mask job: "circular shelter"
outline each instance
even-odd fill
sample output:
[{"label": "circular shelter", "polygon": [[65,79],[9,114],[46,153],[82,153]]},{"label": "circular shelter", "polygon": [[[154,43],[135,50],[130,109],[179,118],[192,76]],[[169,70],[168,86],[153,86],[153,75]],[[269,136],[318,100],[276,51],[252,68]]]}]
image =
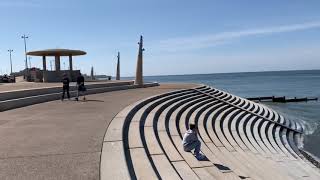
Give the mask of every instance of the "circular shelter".
[{"label": "circular shelter", "polygon": [[[79,50],[61,49],[45,49],[47,50],[31,51],[27,52],[27,55],[36,56],[42,56],[43,62],[43,74],[42,72],[43,78],[43,82],[57,82],[61,81],[61,78],[62,74],[67,74],[72,81],[75,81],[76,77],[80,74],[80,70],[73,70],[73,65],[72,61],[73,61],[72,57],[75,56],[85,55],[87,53],[84,51]],[[54,56],[55,58],[55,71],[47,71],[46,64],[46,57],[49,56]],[[68,56],[69,58],[69,70],[64,70],[62,71],[60,67],[60,57],[62,56]]]}]

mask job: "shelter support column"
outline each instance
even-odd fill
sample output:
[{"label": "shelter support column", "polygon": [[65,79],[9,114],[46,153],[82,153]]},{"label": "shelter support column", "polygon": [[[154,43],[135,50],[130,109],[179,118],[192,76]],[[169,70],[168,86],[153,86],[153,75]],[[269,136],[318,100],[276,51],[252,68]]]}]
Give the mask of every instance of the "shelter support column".
[{"label": "shelter support column", "polygon": [[73,66],[72,55],[69,55],[69,70],[72,71],[73,71]]},{"label": "shelter support column", "polygon": [[61,70],[60,65],[60,56],[55,56],[55,69],[56,71],[60,71]]},{"label": "shelter support column", "polygon": [[43,82],[47,82],[47,69],[46,66],[47,68],[46,61],[46,56],[44,56],[42,57],[43,63]]},{"label": "shelter support column", "polygon": [[74,77],[73,76],[73,68],[72,55],[69,55],[69,67],[70,77],[73,82]]}]

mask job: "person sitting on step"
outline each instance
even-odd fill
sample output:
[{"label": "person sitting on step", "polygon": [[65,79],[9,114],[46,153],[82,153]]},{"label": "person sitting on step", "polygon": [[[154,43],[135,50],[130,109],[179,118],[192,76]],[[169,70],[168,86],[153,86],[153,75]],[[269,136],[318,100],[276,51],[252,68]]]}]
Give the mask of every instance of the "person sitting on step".
[{"label": "person sitting on step", "polygon": [[198,130],[195,124],[190,124],[189,126],[189,130],[186,131],[183,138],[182,143],[184,150],[184,151],[189,152],[194,149],[194,153],[195,157],[199,160],[201,160],[205,159],[205,156],[200,152],[201,144],[201,143],[198,138],[197,133],[198,135]]}]

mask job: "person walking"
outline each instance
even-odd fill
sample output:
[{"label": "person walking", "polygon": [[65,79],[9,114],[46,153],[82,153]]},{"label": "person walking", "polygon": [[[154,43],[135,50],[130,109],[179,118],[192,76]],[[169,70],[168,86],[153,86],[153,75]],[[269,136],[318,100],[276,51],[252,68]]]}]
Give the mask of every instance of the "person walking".
[{"label": "person walking", "polygon": [[201,143],[198,138],[197,133],[198,135],[198,130],[195,124],[190,124],[188,129],[185,134],[184,134],[182,143],[184,151],[189,152],[190,152],[193,150],[194,150],[194,154],[197,159],[200,160],[204,160],[205,158],[205,156],[200,152],[201,144]]},{"label": "person walking", "polygon": [[63,91],[61,100],[63,101],[65,96],[65,93],[67,93],[67,96],[70,101],[69,85],[70,81],[67,75],[65,74],[63,74],[63,80],[62,78],[63,87]]},{"label": "person walking", "polygon": [[82,93],[83,97],[84,102],[86,99],[85,94],[86,88],[84,84],[84,77],[81,73],[77,78],[77,94],[75,99],[76,99],[77,102],[79,99],[79,97]]}]

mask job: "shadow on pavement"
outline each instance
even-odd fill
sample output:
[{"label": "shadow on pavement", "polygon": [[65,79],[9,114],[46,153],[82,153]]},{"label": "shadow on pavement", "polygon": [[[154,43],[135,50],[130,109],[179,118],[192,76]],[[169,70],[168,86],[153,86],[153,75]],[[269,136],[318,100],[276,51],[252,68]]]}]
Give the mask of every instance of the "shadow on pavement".
[{"label": "shadow on pavement", "polygon": [[87,100],[80,100],[78,101],[87,102],[105,102],[102,100],[97,100],[89,99],[91,100],[85,99]]}]

